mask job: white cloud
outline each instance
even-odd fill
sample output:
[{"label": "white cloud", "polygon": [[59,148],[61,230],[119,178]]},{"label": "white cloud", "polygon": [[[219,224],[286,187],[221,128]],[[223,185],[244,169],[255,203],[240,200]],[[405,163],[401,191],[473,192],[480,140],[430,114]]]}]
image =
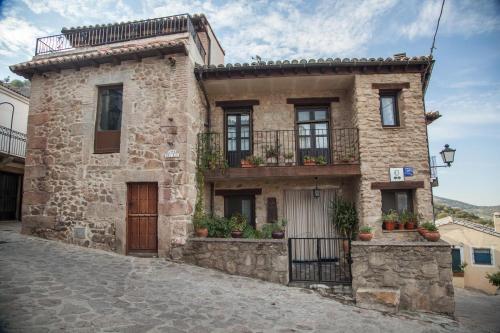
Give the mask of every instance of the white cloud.
[{"label": "white cloud", "polygon": [[121,0],[100,0],[96,1],[76,0],[22,0],[26,5],[34,14],[55,13],[71,21],[76,22],[80,25],[94,23],[95,19],[100,23],[109,23],[131,19],[134,15],[132,9]]},{"label": "white cloud", "polygon": [[4,17],[0,22],[0,55],[5,57],[16,56],[22,54],[27,55],[31,55],[34,53],[35,41],[37,37],[41,37],[47,34],[46,30],[36,27],[28,21],[14,17]]},{"label": "white cloud", "polygon": [[[494,1],[474,1],[467,0],[463,1],[446,1],[440,25],[440,32],[446,34],[460,34],[468,36],[493,31],[500,29],[500,19],[498,15],[498,10]],[[421,7],[417,18],[412,22],[401,29],[400,33],[405,36],[411,39],[418,37],[428,37],[433,36],[440,11],[442,0],[427,0]]]},{"label": "white cloud", "polygon": [[205,13],[224,47],[228,52],[228,61],[237,62],[251,61],[251,56],[258,54],[265,60],[303,57],[308,58],[312,57],[347,56],[353,55],[363,50],[374,34],[377,20],[390,9],[396,5],[397,0],[320,1],[314,9],[306,2],[300,1],[234,1],[218,5],[213,0],[201,1],[175,1],[166,3],[155,0],[148,0],[143,5],[143,11],[154,16],[172,15],[178,13]]}]

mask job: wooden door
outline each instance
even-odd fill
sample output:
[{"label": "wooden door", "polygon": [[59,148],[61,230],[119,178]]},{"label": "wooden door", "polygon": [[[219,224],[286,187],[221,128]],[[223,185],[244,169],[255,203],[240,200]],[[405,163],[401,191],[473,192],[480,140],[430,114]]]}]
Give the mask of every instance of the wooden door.
[{"label": "wooden door", "polygon": [[228,163],[230,167],[239,167],[241,160],[247,158],[251,153],[251,142],[250,111],[246,110],[234,110],[226,113],[226,150]]},{"label": "wooden door", "polygon": [[158,188],[157,183],[128,183],[128,200],[127,215],[128,252],[157,252],[157,223],[158,215],[157,211],[158,203]]},{"label": "wooden door", "polygon": [[14,220],[17,218],[18,204],[19,182],[20,175],[10,173],[0,172],[0,220]]}]

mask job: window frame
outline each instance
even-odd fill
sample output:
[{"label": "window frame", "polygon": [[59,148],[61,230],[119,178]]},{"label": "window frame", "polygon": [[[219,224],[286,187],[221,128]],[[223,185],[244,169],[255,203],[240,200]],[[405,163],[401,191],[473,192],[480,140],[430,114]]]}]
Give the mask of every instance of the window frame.
[{"label": "window frame", "polygon": [[[495,267],[494,247],[479,247],[471,246],[470,248],[471,262],[473,266],[486,267]],[[481,249],[486,249],[490,251],[490,254],[491,264],[477,264],[475,261],[474,254],[474,250],[479,250]]]},{"label": "window frame", "polygon": [[413,212],[415,212],[415,206],[414,202],[415,198],[415,191],[411,189],[389,189],[385,190],[380,190],[381,194],[381,209],[384,214],[388,211],[384,211],[384,193],[392,193],[394,197],[394,202],[395,210],[399,212],[397,205],[397,201],[396,194],[399,193],[407,193],[408,195],[408,211]]},{"label": "window frame", "polygon": [[[94,154],[101,154],[118,153],[120,152],[121,136],[121,131],[123,120],[123,93],[124,87],[122,83],[115,84],[103,85],[97,86],[97,102],[95,123],[94,134]],[[122,93],[122,100],[120,122],[120,130],[99,130],[100,125],[102,92],[109,89],[120,89]],[[108,144],[103,146],[102,142],[106,142]]]},{"label": "window frame", "polygon": [[[387,128],[397,128],[401,127],[400,121],[399,108],[399,98],[401,91],[399,90],[379,90],[379,109],[381,120],[382,127]],[[382,98],[384,97],[393,97],[394,99],[393,113],[395,125],[388,125],[384,124],[384,118],[382,104]]]},{"label": "window frame", "polygon": [[[463,247],[461,246],[452,246],[452,251],[454,250],[458,250],[460,254],[460,265],[463,265],[465,263],[464,258]],[[452,270],[453,268],[453,256],[452,258]],[[452,272],[456,273],[455,271]]]},{"label": "window frame", "polygon": [[237,199],[241,200],[246,199],[250,199],[251,201],[251,209],[252,217],[251,221],[247,221],[247,223],[255,229],[256,229],[256,200],[255,195],[239,193],[238,194],[224,195],[224,217],[226,218],[230,218],[229,213],[229,206],[228,201],[231,199]]},{"label": "window frame", "polygon": [[[241,115],[249,115],[249,155],[253,155],[254,148],[253,145],[253,105],[249,105],[247,106],[237,106],[223,107],[223,123],[224,129],[223,127],[224,143],[224,156],[225,160],[229,162],[229,155],[228,157],[229,152],[228,147],[229,149],[228,132],[228,116],[233,115],[239,115],[241,120]],[[239,129],[241,132],[241,123]],[[241,152],[241,149],[238,151]]]},{"label": "window frame", "polygon": [[[295,155],[298,163],[301,163],[299,156],[300,156],[300,150],[305,149],[312,149],[314,148],[300,148],[300,138],[302,137],[299,132],[299,128],[301,124],[306,124],[315,125],[321,123],[326,123],[327,127],[326,132],[327,144],[327,148],[318,148],[316,147],[313,149],[327,149],[330,153],[328,157],[327,163],[330,164],[332,145],[331,135],[332,131],[331,112],[331,106],[328,104],[295,104],[294,107],[294,112],[295,122],[294,126],[295,130]],[[308,111],[313,114],[316,111],[326,111],[326,115],[324,120],[315,120],[299,121],[299,111]],[[313,140],[316,140],[316,128],[314,125],[314,135],[311,126],[309,130],[310,131],[311,147]]]}]

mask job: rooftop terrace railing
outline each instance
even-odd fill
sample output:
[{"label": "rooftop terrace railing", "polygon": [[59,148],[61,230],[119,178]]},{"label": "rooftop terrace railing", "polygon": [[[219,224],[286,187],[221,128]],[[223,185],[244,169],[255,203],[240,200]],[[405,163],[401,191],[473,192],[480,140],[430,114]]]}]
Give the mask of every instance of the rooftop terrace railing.
[{"label": "rooftop terrace railing", "polygon": [[36,42],[36,46],[35,55],[49,54],[84,47],[90,47],[139,39],[181,33],[186,32],[190,33],[203,59],[205,59],[206,52],[198,36],[190,15],[187,14],[130,22],[119,24],[107,25],[78,29],[70,29],[62,34],[38,38]]},{"label": "rooftop terrace railing", "polygon": [[25,157],[26,143],[26,134],[19,132],[3,126],[0,126],[0,153],[6,154],[11,156],[15,156],[23,158]]}]

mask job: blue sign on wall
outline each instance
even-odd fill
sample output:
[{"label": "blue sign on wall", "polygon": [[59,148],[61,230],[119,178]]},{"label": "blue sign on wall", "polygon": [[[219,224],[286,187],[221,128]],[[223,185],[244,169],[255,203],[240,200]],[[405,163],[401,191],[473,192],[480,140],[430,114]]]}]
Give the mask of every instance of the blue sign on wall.
[{"label": "blue sign on wall", "polygon": [[414,176],[414,174],[413,167],[405,167],[403,168],[404,174],[405,177],[409,177]]}]

